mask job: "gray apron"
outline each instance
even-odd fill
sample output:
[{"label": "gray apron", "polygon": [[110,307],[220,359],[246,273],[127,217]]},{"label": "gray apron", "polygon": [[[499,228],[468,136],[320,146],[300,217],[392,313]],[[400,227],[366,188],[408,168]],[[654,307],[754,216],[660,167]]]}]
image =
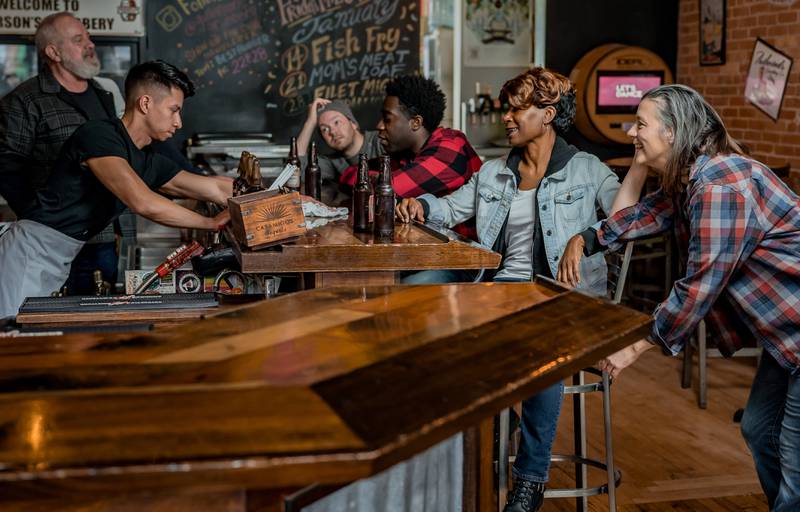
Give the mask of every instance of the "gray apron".
[{"label": "gray apron", "polygon": [[26,297],[47,296],[60,289],[69,276],[71,264],[85,242],[77,240],[47,226],[28,220],[21,220],[12,224],[0,237],[0,318],[15,316]]}]

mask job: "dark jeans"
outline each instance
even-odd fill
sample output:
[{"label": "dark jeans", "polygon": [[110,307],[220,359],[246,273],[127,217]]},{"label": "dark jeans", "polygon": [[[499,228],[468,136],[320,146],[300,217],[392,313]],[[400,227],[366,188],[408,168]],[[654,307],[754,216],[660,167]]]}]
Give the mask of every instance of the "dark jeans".
[{"label": "dark jeans", "polygon": [[779,365],[765,349],[751,388],[751,392],[742,418],[741,429],[746,442],[752,454],[761,485],[769,503],[770,510],[774,512],[800,511],[800,376],[796,375],[792,376],[789,371]]},{"label": "dark jeans", "polygon": [[401,284],[442,284],[464,282],[473,282],[477,274],[478,270],[465,270],[455,269],[453,270],[432,270],[413,272],[401,272]]},{"label": "dark jeans", "polygon": [[[513,473],[517,478],[544,483],[548,481],[551,453],[563,399],[563,383],[560,382],[523,401],[522,408],[520,445],[513,468]],[[523,280],[504,279],[495,279],[495,282],[514,282]]]},{"label": "dark jeans", "polygon": [[103,279],[111,284],[113,293],[117,277],[117,269],[118,259],[115,242],[106,242],[95,244],[85,244],[72,263],[69,276],[66,283],[68,295],[95,295],[95,286],[93,272],[98,269],[102,272]]}]

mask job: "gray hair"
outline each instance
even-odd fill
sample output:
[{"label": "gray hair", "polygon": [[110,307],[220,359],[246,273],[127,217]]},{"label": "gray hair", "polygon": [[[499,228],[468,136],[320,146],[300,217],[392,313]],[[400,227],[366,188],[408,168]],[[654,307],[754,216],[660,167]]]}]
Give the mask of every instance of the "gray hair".
[{"label": "gray hair", "polygon": [[690,168],[700,154],[712,157],[721,153],[744,153],[740,145],[729,134],[720,116],[698,92],[688,86],[675,84],[661,86],[649,91],[642,97],[642,101],[648,99],[655,102],[658,108],[658,115],[665,131],[671,132],[673,137],[672,148],[667,160],[666,168],[661,176],[661,186],[668,195],[681,192],[685,187]]},{"label": "gray hair", "polygon": [[62,37],[55,25],[58,20],[65,17],[77,19],[73,14],[63,11],[51,14],[42,19],[36,31],[34,38],[36,48],[40,58],[44,61],[48,60],[45,51],[46,47],[51,44],[59,45],[61,41]]}]

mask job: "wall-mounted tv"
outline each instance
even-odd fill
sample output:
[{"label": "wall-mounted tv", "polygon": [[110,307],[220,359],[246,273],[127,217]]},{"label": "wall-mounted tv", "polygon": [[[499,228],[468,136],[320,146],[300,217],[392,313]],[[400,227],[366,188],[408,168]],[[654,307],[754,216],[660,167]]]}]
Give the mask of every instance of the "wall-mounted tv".
[{"label": "wall-mounted tv", "polygon": [[598,71],[597,82],[597,91],[596,114],[623,114],[634,113],[643,95],[648,91],[664,83],[664,71],[628,71]]}]

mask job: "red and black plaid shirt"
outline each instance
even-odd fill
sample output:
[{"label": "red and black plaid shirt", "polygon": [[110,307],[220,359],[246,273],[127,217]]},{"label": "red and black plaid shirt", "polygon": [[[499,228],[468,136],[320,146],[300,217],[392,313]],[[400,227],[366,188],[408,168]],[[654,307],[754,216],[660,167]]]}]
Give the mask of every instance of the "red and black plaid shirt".
[{"label": "red and black plaid shirt", "polygon": [[[419,153],[411,159],[392,159],[392,185],[398,198],[412,198],[427,193],[440,197],[455,191],[467,182],[473,174],[479,171],[482,163],[479,157],[463,133],[457,130],[438,127],[433,132]],[[340,180],[343,185],[352,189],[357,175],[357,166],[350,166],[342,175]],[[474,222],[470,222],[468,227],[464,225],[455,226],[454,230],[465,236],[475,239]]]}]

